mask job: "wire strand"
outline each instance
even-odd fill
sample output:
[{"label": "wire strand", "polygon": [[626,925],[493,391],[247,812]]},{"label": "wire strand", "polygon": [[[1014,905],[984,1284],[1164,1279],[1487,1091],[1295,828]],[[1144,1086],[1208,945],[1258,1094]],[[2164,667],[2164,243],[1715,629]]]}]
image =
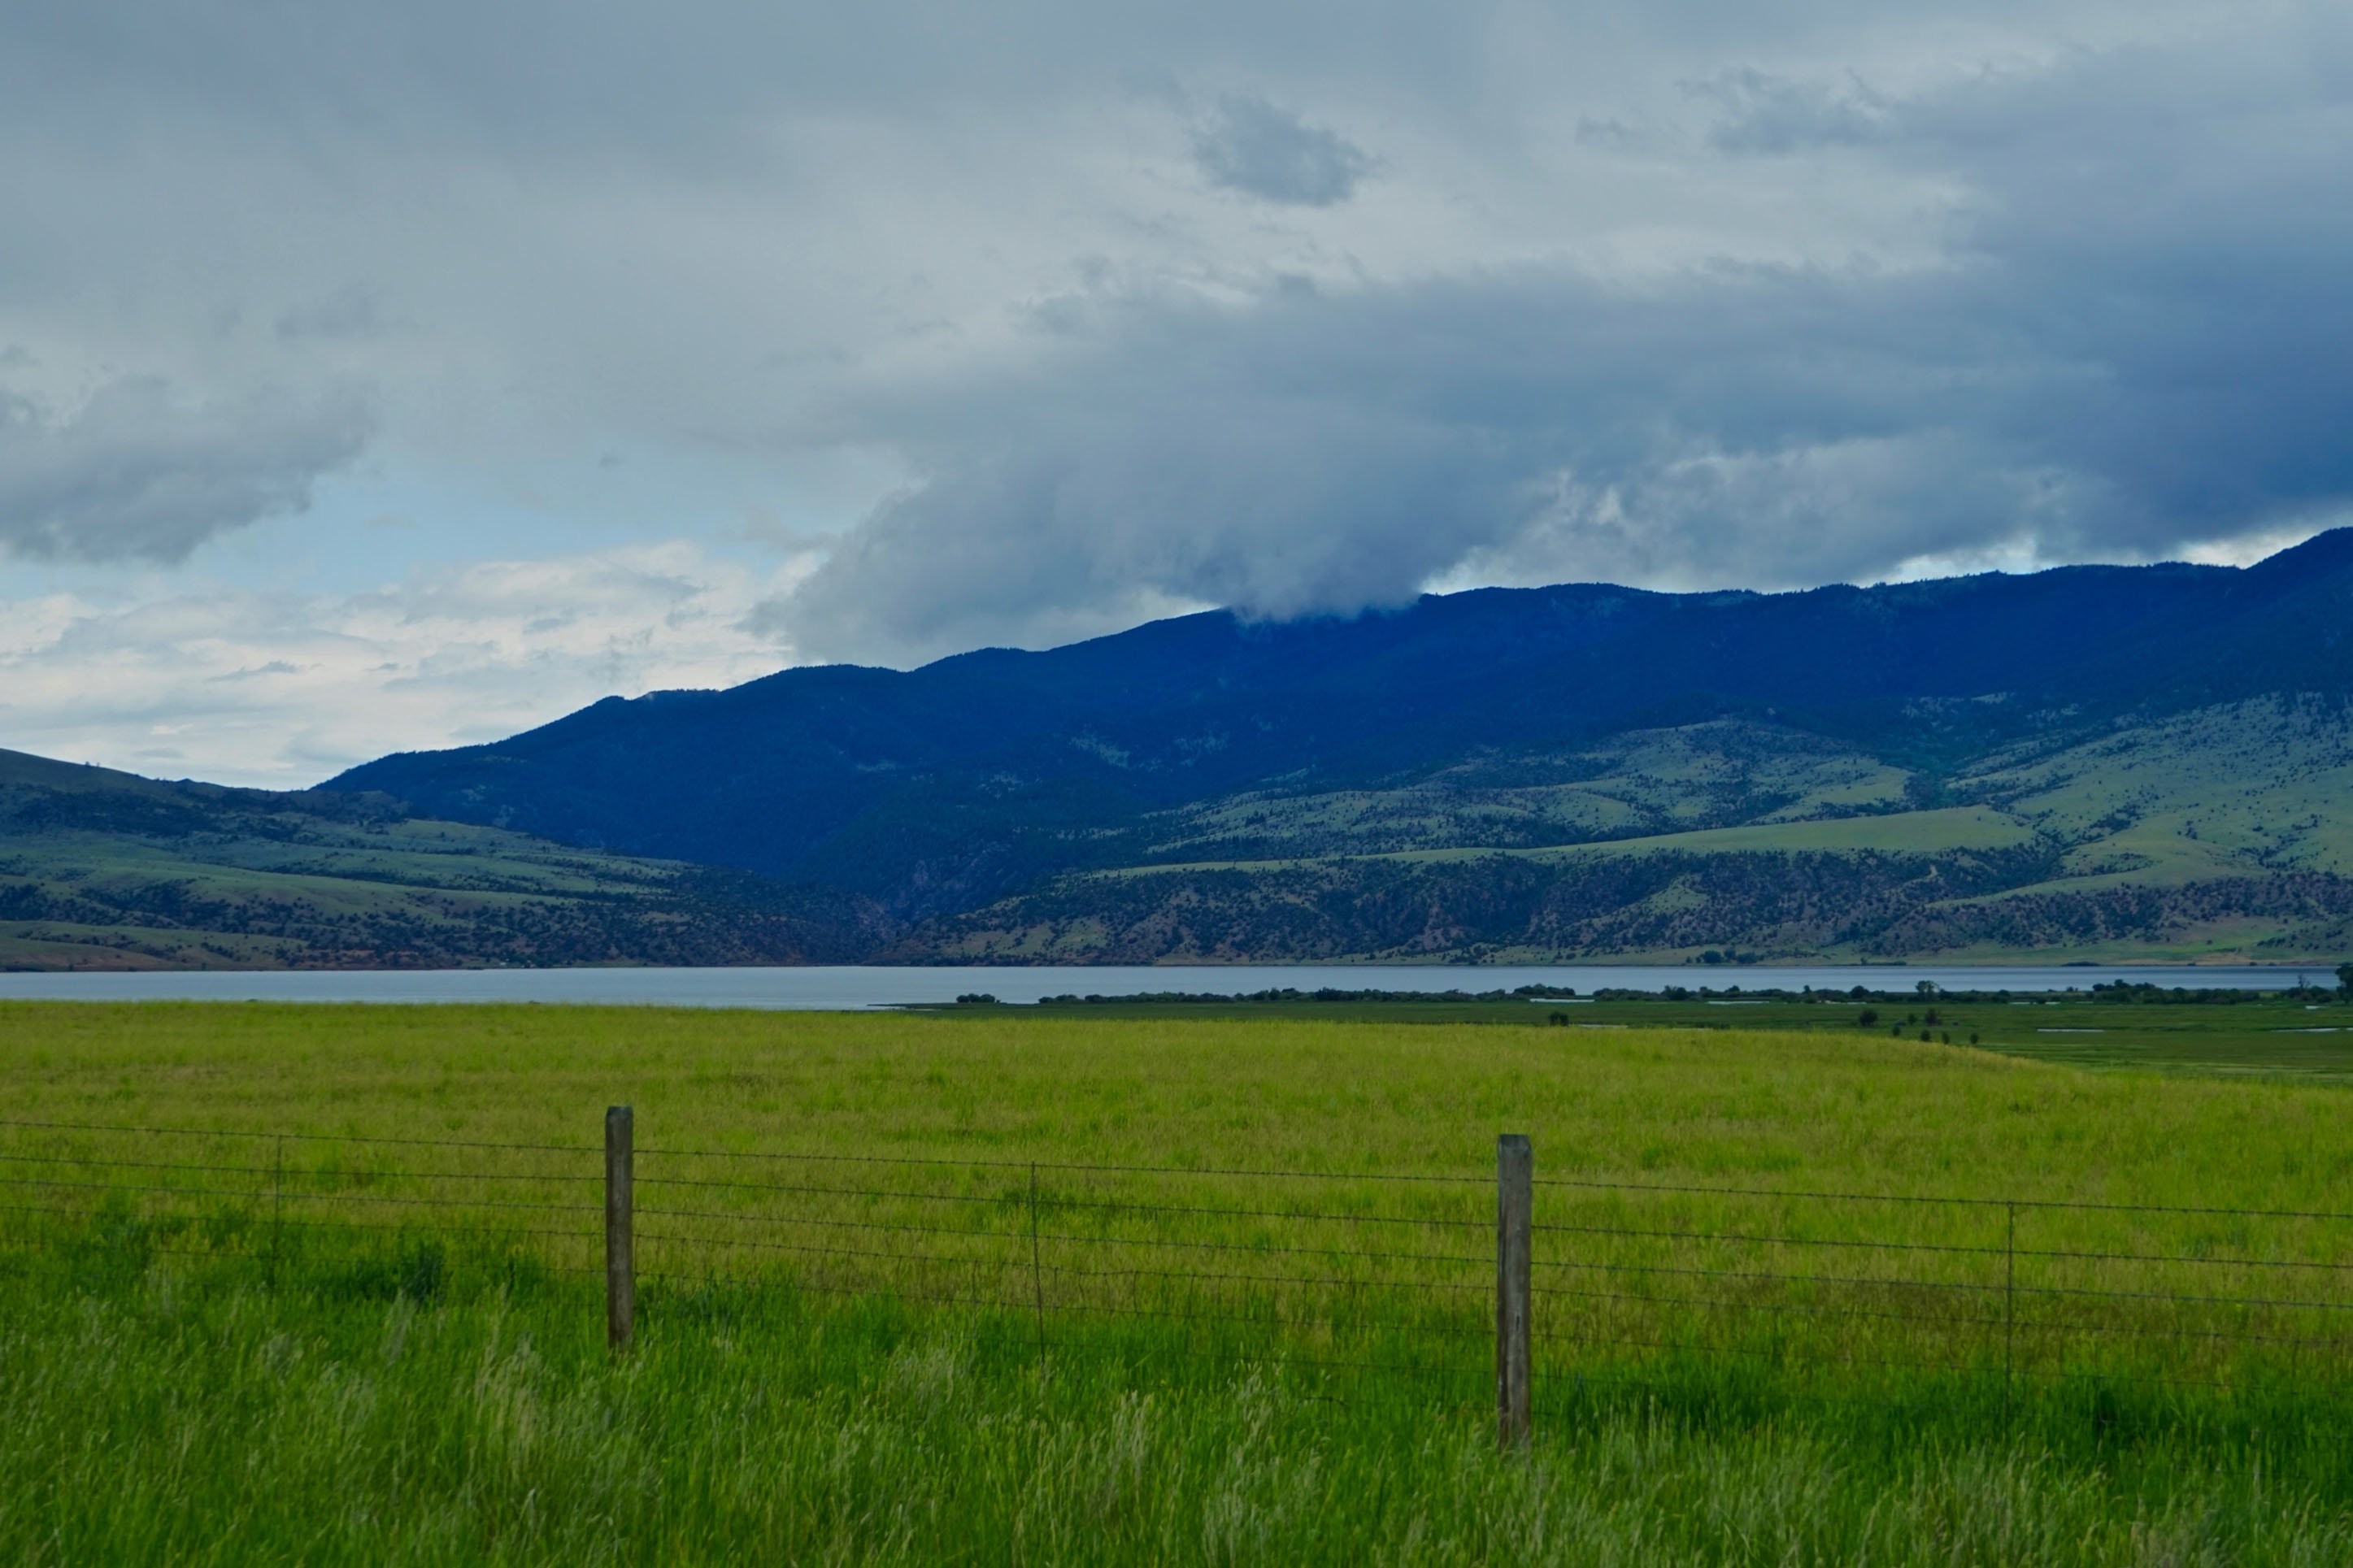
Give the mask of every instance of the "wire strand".
[{"label": "wire strand", "polygon": [[[588,1174],[472,1172],[454,1172],[296,1170],[284,1173],[303,1180],[390,1181],[489,1181],[549,1183],[587,1183],[602,1181],[602,1176]],[[150,1162],[100,1157],[35,1155],[0,1152],[0,1163],[59,1165],[90,1168],[186,1172],[246,1174],[259,1178],[277,1174],[273,1167],[179,1162]]]},{"label": "wire strand", "polygon": [[2005,1247],[1969,1245],[1812,1238],[1737,1232],[1675,1230],[1543,1224],[1531,1226],[1533,1230],[1548,1233],[1662,1239],[1680,1239],[1885,1251],[1901,1251],[1999,1257],[2008,1255]]},{"label": "wire strand", "polygon": [[340,1134],[267,1131],[143,1125],[91,1123],[0,1118],[0,1126],[40,1130],[111,1132],[166,1136],[214,1137],[263,1140],[280,1138],[301,1141],[371,1144],[544,1152],[593,1155],[602,1152],[596,1145],[422,1139]]},{"label": "wire strand", "polygon": [[1845,1192],[1725,1187],[1580,1178],[1535,1178],[1535,1185],[1590,1190],[1770,1198],[1808,1201],[1897,1204],[2141,1214],[2195,1215],[2220,1216],[2353,1221],[2353,1212],[2276,1210],[2186,1205],[2135,1205],[2069,1200],[1988,1198],[1927,1194],[1861,1194]]},{"label": "wire strand", "polygon": [[[1280,1211],[1204,1205],[1172,1205],[1056,1198],[1042,1205],[1057,1209],[1142,1214],[1203,1215],[1245,1218],[1484,1229],[1488,1221],[1374,1214],[1358,1215],[1317,1211]],[[757,1190],[849,1197],[893,1198],[924,1202],[944,1202],[1012,1208],[1027,1204],[1027,1194],[989,1196],[924,1193],[893,1189],[860,1189],[780,1184]],[[696,1217],[772,1223],[789,1222],[793,1216],[702,1212]],[[638,1213],[686,1214],[693,1211],[639,1209]],[[676,1184],[650,1179],[640,1179],[640,1185]]]},{"label": "wire strand", "polygon": [[[1377,1173],[1329,1173],[1237,1168],[1036,1162],[1037,1170],[1081,1173],[1230,1177],[1288,1180],[1360,1181],[1475,1185],[1483,1186],[1493,1179],[1486,1176]],[[642,1149],[636,1151],[638,1157],[749,1159],[785,1162],[925,1165],[951,1168],[1026,1171],[1033,1163],[1025,1161],[962,1160],[926,1156],[856,1155],[781,1152],[708,1150]]]},{"label": "wire strand", "polygon": [[271,1188],[234,1189],[131,1184],[76,1182],[0,1176],[0,1185],[178,1195],[247,1198],[280,1196],[289,1200],[349,1203],[353,1205],[417,1206],[459,1210],[489,1208],[575,1213],[602,1213],[602,1205],[546,1204],[482,1199],[457,1200],[383,1196],[349,1193],[272,1193]]}]

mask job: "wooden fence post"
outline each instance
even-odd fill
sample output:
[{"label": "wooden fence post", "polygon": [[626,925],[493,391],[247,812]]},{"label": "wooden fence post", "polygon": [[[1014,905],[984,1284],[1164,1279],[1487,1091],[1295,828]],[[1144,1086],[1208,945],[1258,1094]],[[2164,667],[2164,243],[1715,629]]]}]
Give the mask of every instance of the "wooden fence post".
[{"label": "wooden fence post", "polygon": [[607,1274],[608,1345],[615,1351],[626,1350],[632,1343],[634,1322],[633,1209],[633,1114],[630,1106],[608,1107],[606,1119],[606,1270]]},{"label": "wooden fence post", "polygon": [[282,1134],[276,1138],[271,1181],[272,1215],[268,1276],[268,1287],[274,1291],[278,1286],[282,1247],[282,1204],[284,1179],[284,1138]]},{"label": "wooden fence post", "polygon": [[1531,1436],[1531,1250],[1533,1156],[1530,1139],[1525,1134],[1501,1134],[1497,1145],[1498,1190],[1497,1233],[1496,1352],[1499,1443],[1505,1448],[1525,1446]]},{"label": "wooden fence post", "polygon": [[1030,1248],[1032,1255],[1034,1323],[1039,1372],[1041,1381],[1046,1373],[1046,1343],[1043,1319],[1042,1275],[1038,1222],[1039,1195],[1037,1164],[1033,1162],[1030,1166],[1029,1215]]},{"label": "wooden fence post", "polygon": [[2011,1429],[2013,1408],[2015,1330],[2015,1237],[2016,1202],[2006,1204],[2005,1272],[2003,1319],[2005,1345],[2004,1374],[2004,1411],[2006,1434]]}]

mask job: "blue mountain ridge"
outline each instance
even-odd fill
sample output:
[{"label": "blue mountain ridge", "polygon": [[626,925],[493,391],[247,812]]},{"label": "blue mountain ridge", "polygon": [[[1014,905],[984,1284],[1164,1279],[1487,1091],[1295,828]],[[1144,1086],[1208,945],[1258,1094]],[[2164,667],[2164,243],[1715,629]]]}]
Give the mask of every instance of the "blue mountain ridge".
[{"label": "blue mountain ridge", "polygon": [[966,910],[1070,870],[1148,860],[1150,815],[1250,790],[1324,790],[1422,777],[1472,759],[1493,769],[1640,730],[1731,718],[1757,720],[1895,759],[1931,780],[1949,763],[2024,737],[2059,737],[2270,693],[2353,694],[2353,529],[2335,530],[2253,566],[2098,566],[1788,593],[1659,593],[1599,584],[1470,591],[1357,616],[1262,623],[1220,610],[1043,651],[979,649],[903,672],[850,666],[793,668],[731,689],[612,699],[487,746],[390,755],[329,780],[325,790],[382,792],[420,816],[505,827],[575,845],[743,868],[871,897],[907,922]]}]

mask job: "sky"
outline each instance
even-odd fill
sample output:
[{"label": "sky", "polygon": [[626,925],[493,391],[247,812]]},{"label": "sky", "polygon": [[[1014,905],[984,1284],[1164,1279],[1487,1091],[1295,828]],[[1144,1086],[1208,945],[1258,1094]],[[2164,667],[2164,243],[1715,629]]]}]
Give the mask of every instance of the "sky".
[{"label": "sky", "polygon": [[1644,4],[1000,0],[989,6],[730,0],[111,0],[104,6],[0,5],[0,747],[179,777],[296,788],[386,752],[496,740],[611,693],[729,684],[798,663],[910,664],[981,645],[1046,647],[1214,604],[1268,617],[1378,611],[1428,591],[1578,580],[1769,589],[2089,561],[2250,562],[2353,514],[2353,15],[2343,5],[2188,5],[2170,0],[1650,0]]}]

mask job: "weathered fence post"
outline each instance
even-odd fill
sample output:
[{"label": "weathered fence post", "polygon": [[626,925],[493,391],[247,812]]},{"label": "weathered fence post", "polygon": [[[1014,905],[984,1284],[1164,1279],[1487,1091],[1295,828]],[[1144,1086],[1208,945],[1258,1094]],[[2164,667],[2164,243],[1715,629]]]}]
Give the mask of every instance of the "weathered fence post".
[{"label": "weathered fence post", "polygon": [[608,1342],[613,1351],[626,1350],[632,1343],[634,1322],[633,1211],[633,1115],[630,1106],[608,1107],[606,1119],[606,1255]]},{"label": "weathered fence post", "polygon": [[1044,1377],[1046,1348],[1043,1321],[1042,1270],[1040,1259],[1038,1215],[1039,1195],[1037,1163],[1030,1164],[1029,1210],[1029,1239],[1032,1257],[1034,1321],[1038,1362],[1040,1377]]},{"label": "weathered fence post", "polygon": [[1507,1449],[1526,1445],[1531,1436],[1531,1247],[1533,1155],[1530,1139],[1525,1134],[1501,1134],[1497,1145],[1498,1193],[1497,1226],[1496,1358],[1499,1443]]},{"label": "weathered fence post", "polygon": [[2015,1320],[2016,1202],[2006,1204],[2005,1267],[2005,1283],[2003,1314],[2004,1338],[2004,1405],[2005,1432],[2013,1425]]},{"label": "weathered fence post", "polygon": [[278,1287],[282,1248],[282,1204],[284,1179],[284,1137],[281,1133],[275,1141],[271,1182],[272,1212],[268,1275],[269,1288],[274,1291]]}]

